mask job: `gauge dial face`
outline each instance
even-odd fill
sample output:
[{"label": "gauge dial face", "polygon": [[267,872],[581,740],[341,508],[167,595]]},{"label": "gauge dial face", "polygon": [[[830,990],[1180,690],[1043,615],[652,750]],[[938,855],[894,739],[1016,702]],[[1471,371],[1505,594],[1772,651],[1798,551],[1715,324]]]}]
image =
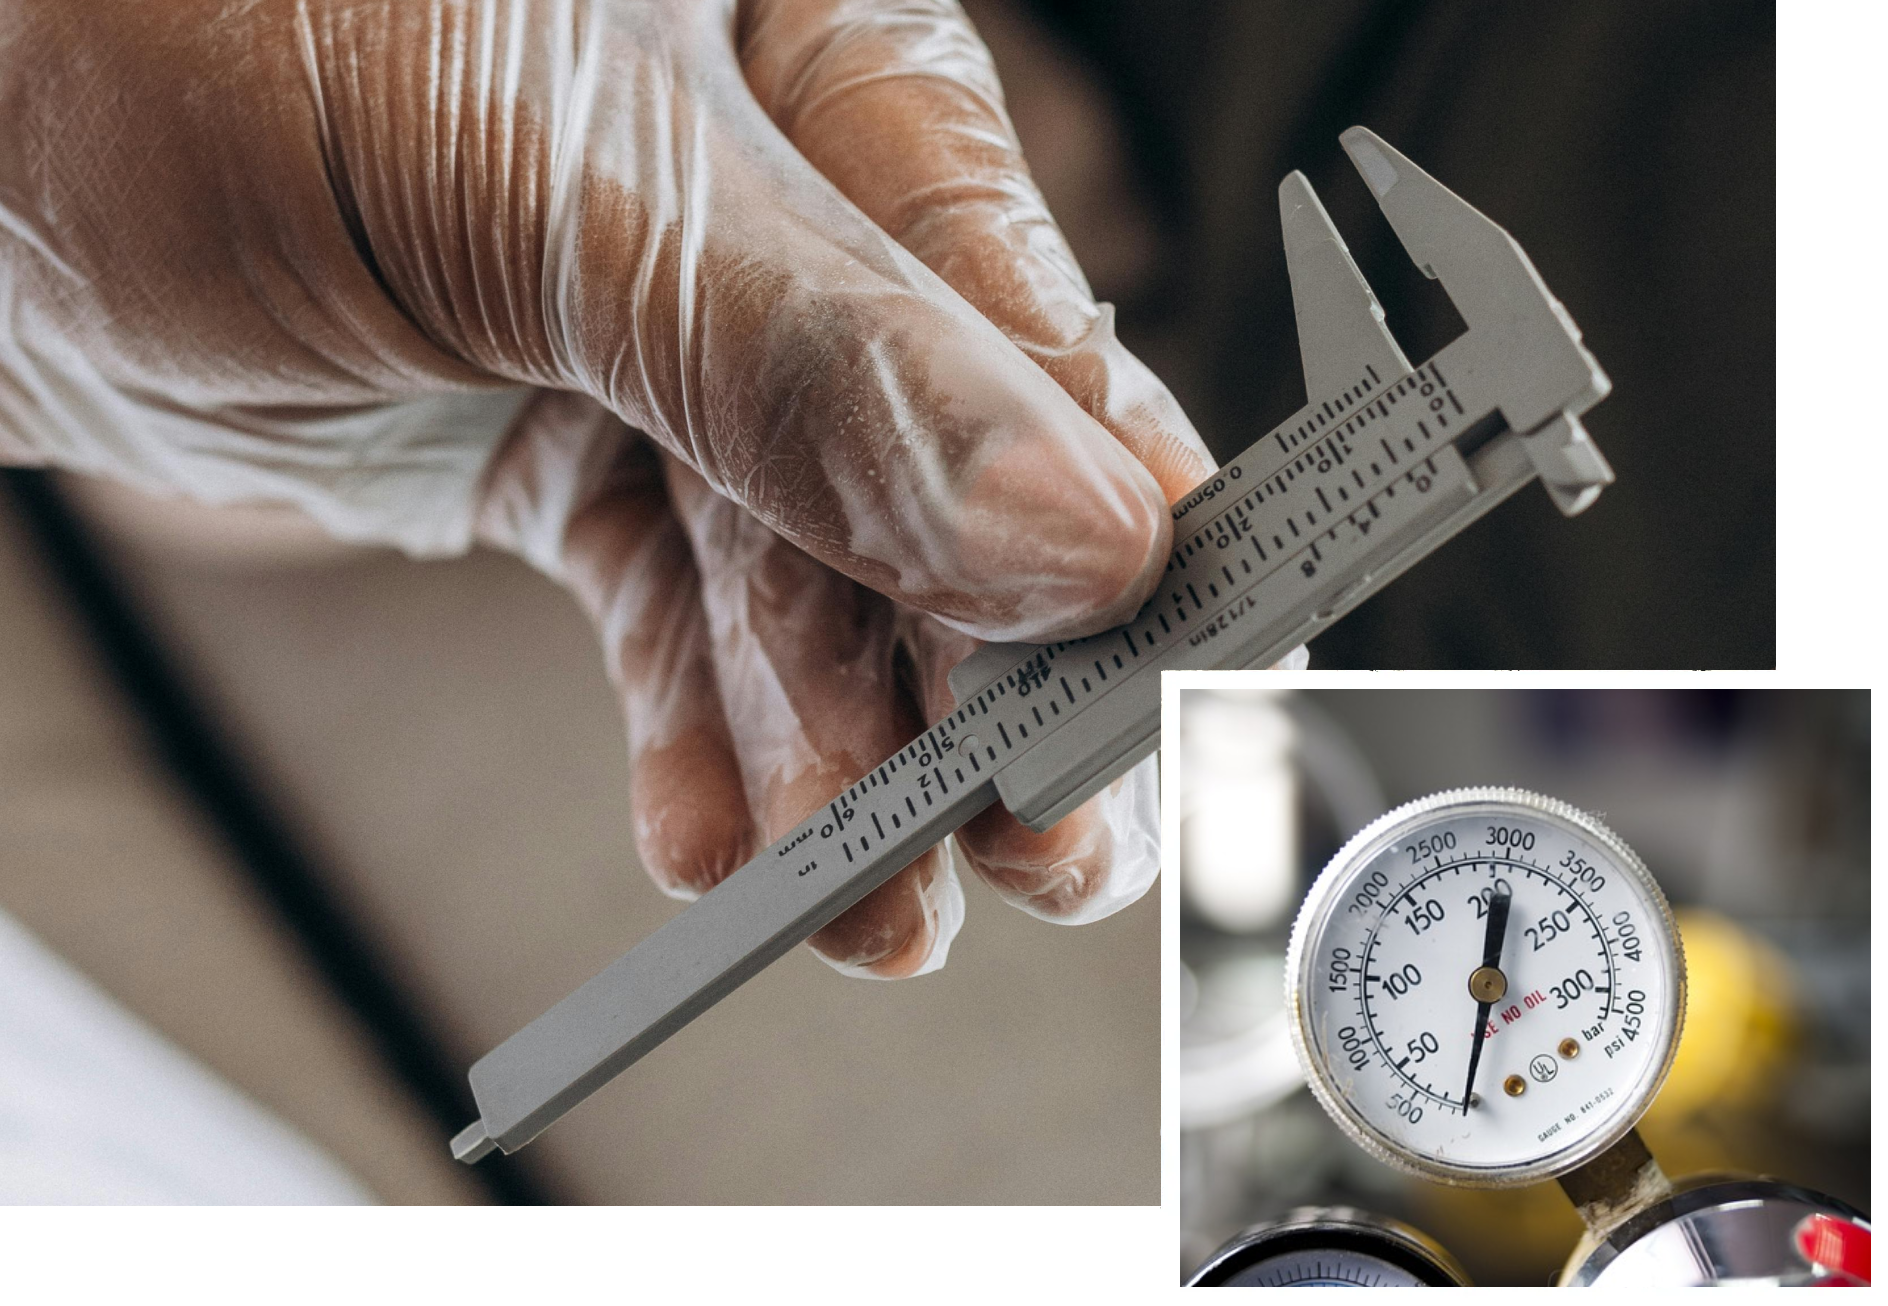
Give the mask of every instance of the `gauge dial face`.
[{"label": "gauge dial face", "polygon": [[1409,1287],[1428,1286],[1416,1274],[1383,1258],[1356,1251],[1292,1250],[1273,1256],[1242,1269],[1223,1281],[1224,1286],[1326,1287]]},{"label": "gauge dial face", "polygon": [[1438,1243],[1414,1228],[1387,1217],[1349,1207],[1304,1207],[1243,1232],[1218,1249],[1195,1273],[1189,1286],[1462,1286],[1468,1282],[1460,1267]]},{"label": "gauge dial face", "polygon": [[1298,918],[1287,963],[1288,993],[1299,1057],[1322,1104],[1361,1146],[1399,1168],[1445,1182],[1474,1186],[1521,1184],[1558,1175],[1586,1161],[1622,1136],[1643,1113],[1668,1071],[1684,1013],[1684,967],[1675,926],[1663,895],[1632,850],[1594,818],[1555,800],[1518,790],[1482,789],[1442,793],[1391,812],[1354,837],[1318,878]]}]

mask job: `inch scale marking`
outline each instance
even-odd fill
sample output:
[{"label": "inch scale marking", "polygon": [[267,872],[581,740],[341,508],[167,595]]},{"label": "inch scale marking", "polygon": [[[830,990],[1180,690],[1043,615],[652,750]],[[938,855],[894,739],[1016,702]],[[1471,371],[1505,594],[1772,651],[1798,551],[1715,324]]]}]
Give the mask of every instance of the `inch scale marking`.
[{"label": "inch scale marking", "polygon": [[452,1141],[460,1161],[518,1149],[572,1106],[996,800],[1041,831],[1151,752],[1158,738],[1159,674],[1163,669],[1270,666],[1538,474],[1563,513],[1581,511],[1612,477],[1576,416],[1606,393],[1608,383],[1518,246],[1498,228],[1369,133],[1355,127],[1342,139],[1407,249],[1448,291],[1471,330],[1414,370],[1401,354],[1342,242],[1301,173],[1281,184],[1281,208],[1309,394],[1314,399],[1173,507],[1174,547],[1157,592],[1125,626],[1049,646],[987,645],[950,673],[959,706],[672,920],[473,1066],[469,1077],[482,1116]]}]

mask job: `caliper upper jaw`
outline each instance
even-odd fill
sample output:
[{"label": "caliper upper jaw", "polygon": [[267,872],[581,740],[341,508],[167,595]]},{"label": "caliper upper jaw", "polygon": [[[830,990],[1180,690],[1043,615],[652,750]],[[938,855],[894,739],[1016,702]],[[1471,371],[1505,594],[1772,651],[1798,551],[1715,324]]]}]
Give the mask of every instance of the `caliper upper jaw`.
[{"label": "caliper upper jaw", "polygon": [[1610,392],[1610,382],[1583,344],[1577,326],[1544,284],[1529,258],[1509,234],[1365,128],[1354,127],[1341,134],[1341,142],[1414,262],[1427,276],[1439,280],[1470,330],[1446,352],[1470,366],[1493,395],[1556,505],[1568,516],[1583,510],[1614,477],[1577,417]]}]

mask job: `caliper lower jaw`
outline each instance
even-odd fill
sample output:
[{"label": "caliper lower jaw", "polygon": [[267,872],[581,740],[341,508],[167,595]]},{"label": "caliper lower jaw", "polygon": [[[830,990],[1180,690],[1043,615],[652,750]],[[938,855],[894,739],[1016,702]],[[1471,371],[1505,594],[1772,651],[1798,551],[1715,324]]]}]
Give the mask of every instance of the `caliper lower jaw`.
[{"label": "caliper lower jaw", "polygon": [[1567,517],[1575,516],[1592,504],[1615,477],[1608,463],[1576,415],[1564,410],[1544,424],[1520,436],[1522,447],[1555,505]]}]

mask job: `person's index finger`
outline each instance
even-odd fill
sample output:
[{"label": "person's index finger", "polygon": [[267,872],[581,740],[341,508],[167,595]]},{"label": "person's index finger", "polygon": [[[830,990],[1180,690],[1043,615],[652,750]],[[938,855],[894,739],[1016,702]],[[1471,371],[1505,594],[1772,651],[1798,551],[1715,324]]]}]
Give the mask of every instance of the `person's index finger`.
[{"label": "person's index finger", "polygon": [[1049,346],[1069,345],[1085,335],[1095,312],[1086,282],[1028,172],[986,50],[956,5],[863,5],[845,0],[756,0],[745,7],[740,51],[745,73],[761,104],[793,144],[861,210],[1014,337]]},{"label": "person's index finger", "polygon": [[869,217],[913,253],[1035,360],[1154,474],[1171,503],[1211,472],[1214,462],[1168,390],[1115,339],[1111,311],[1098,304],[1031,177],[1007,113],[989,54],[955,3],[860,3],[856,0],[753,0],[743,7],[739,35],[743,71],[759,102],[799,151]]}]

